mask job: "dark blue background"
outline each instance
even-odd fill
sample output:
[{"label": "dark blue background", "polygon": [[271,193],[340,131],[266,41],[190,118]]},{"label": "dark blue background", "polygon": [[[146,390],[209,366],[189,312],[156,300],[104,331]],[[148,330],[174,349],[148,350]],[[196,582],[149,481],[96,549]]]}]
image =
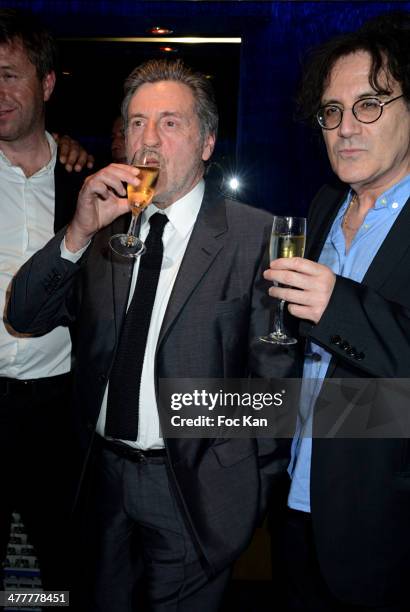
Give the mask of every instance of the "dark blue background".
[{"label": "dark blue background", "polygon": [[[0,7],[11,6],[30,9],[41,15],[56,36],[133,36],[144,35],[147,27],[152,26],[155,22],[172,26],[177,35],[237,35],[242,37],[238,78],[239,94],[230,92],[234,130],[228,135],[229,143],[223,142],[224,156],[244,176],[245,186],[242,194],[254,204],[278,212],[305,212],[309,202],[317,189],[330,175],[325,153],[320,140],[320,133],[295,123],[293,116],[293,100],[300,71],[300,65],[307,49],[338,32],[356,29],[368,18],[380,13],[397,9],[410,10],[410,2],[254,2],[238,1],[208,2],[204,1],[150,2],[121,1],[69,2],[39,0],[23,2],[0,2]],[[109,77],[101,93],[110,96]],[[218,98],[226,95],[221,91]]]}]

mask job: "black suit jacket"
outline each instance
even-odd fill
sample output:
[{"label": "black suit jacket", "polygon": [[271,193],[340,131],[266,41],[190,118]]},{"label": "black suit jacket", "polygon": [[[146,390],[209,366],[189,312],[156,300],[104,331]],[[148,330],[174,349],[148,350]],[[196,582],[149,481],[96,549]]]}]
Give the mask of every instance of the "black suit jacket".
[{"label": "black suit jacket", "polygon": [[[268,331],[271,305],[261,271],[267,267],[267,242],[271,226],[271,216],[267,213],[224,198],[207,187],[203,202],[175,283],[164,318],[156,351],[156,384],[160,378],[225,378],[246,377],[249,373],[249,348],[253,338]],[[9,319],[16,329],[43,333],[55,325],[77,322],[76,375],[74,385],[74,402],[83,432],[94,430],[125,314],[132,273],[132,261],[112,255],[108,247],[109,235],[123,230],[129,220],[120,217],[112,226],[98,233],[80,265],[61,259],[59,251],[60,234],[24,266],[15,279],[10,304]],[[288,444],[269,440],[241,439],[167,439],[170,480],[209,571],[213,573],[229,565],[248,544],[256,524],[265,510],[271,485],[288,464]],[[259,359],[258,375],[288,374],[288,357],[276,358],[275,351],[270,351],[266,359]]]},{"label": "black suit jacket", "polygon": [[[347,602],[365,605],[386,605],[407,590],[410,567],[410,448],[408,439],[319,439],[313,439],[311,474],[311,505],[314,534],[320,566],[330,588],[336,596]],[[380,248],[361,283],[338,277],[329,305],[317,325],[301,324],[302,333],[333,354],[326,377],[341,378],[376,377],[393,378],[410,378],[410,198]],[[307,258],[317,260],[335,217],[347,194],[346,186],[339,185],[334,187],[325,186],[314,200],[309,214]],[[375,394],[371,410],[376,414],[382,406],[383,396]]]}]

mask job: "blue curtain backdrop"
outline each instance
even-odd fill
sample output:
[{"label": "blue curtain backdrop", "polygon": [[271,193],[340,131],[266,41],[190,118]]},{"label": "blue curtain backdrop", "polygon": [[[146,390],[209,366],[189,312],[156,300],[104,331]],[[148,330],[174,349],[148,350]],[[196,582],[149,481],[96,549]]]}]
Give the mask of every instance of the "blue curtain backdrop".
[{"label": "blue curtain backdrop", "polygon": [[301,63],[308,49],[336,33],[355,29],[371,16],[398,9],[410,11],[410,2],[261,2],[231,1],[217,2],[195,1],[154,2],[118,1],[31,1],[0,2],[0,6],[26,8],[40,14],[57,36],[133,36],[137,29],[144,31],[142,24],[164,19],[176,23],[179,33],[240,35],[242,38],[236,143],[231,143],[236,169],[242,177],[245,186],[242,193],[254,204],[276,212],[304,213],[314,193],[330,174],[319,135],[293,121],[293,101]]}]

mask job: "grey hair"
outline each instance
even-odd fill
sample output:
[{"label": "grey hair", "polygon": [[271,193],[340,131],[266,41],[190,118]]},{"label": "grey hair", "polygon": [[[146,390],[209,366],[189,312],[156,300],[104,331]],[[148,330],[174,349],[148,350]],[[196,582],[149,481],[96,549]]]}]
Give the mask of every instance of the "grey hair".
[{"label": "grey hair", "polygon": [[187,85],[193,93],[195,104],[195,111],[199,120],[201,137],[204,141],[206,136],[211,135],[216,137],[218,126],[218,110],[216,105],[214,92],[210,82],[203,74],[194,72],[179,59],[170,61],[161,59],[162,60],[150,60],[135,68],[127,78],[124,85],[125,96],[123,100],[121,110],[125,127],[128,123],[128,107],[133,96],[139,87],[146,83],[155,83],[161,81],[173,81]]}]

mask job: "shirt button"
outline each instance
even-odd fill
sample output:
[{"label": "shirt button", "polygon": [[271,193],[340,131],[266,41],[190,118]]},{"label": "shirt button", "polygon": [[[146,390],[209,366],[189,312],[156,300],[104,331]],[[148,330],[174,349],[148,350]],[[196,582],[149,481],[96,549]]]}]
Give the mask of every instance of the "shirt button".
[{"label": "shirt button", "polygon": [[392,207],[393,209],[397,209],[399,205],[397,202],[393,202]]}]

